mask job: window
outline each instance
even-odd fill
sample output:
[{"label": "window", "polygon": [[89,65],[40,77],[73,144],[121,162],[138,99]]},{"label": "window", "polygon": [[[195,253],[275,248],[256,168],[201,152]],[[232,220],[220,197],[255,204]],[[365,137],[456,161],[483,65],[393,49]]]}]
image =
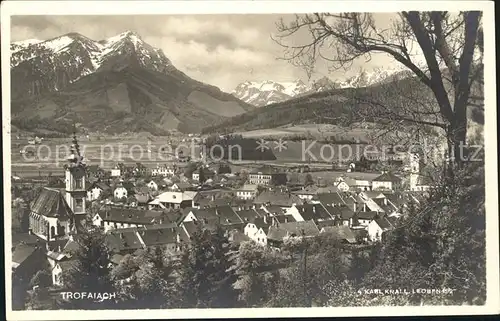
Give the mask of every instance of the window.
[{"label": "window", "polygon": [[75,199],[75,210],[76,212],[80,212],[83,211],[83,200],[82,198],[79,198]]},{"label": "window", "polygon": [[80,176],[79,178],[75,178],[75,188],[78,189],[82,189],[83,187],[83,180]]}]

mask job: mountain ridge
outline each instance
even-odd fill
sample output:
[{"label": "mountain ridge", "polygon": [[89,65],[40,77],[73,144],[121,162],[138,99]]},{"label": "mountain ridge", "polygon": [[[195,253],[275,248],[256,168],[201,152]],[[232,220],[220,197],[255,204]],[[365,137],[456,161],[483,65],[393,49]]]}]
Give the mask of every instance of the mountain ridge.
[{"label": "mountain ridge", "polygon": [[[254,108],[231,95],[223,92],[217,87],[194,80],[176,68],[161,50],[146,43],[134,32],[128,31],[112,37],[96,42],[78,33],[70,33],[41,42],[31,41],[11,44],[11,76],[12,118],[17,127],[33,129],[39,127],[68,131],[71,123],[81,123],[89,130],[101,130],[115,133],[129,131],[150,131],[157,134],[164,134],[171,130],[198,131],[203,127],[221,119],[243,113]],[[118,122],[121,116],[124,120],[122,125]],[[106,116],[99,117],[99,112]]]},{"label": "mountain ridge", "polygon": [[389,68],[384,70],[377,69],[370,72],[362,71],[356,75],[342,80],[339,79],[333,80],[326,76],[324,76],[307,84],[299,79],[292,82],[282,82],[270,80],[266,80],[261,82],[251,81],[246,81],[238,85],[232,92],[234,96],[244,101],[257,107],[260,107],[283,102],[294,98],[320,92],[336,89],[366,87],[385,83],[394,79],[405,76],[408,73],[402,68]]}]

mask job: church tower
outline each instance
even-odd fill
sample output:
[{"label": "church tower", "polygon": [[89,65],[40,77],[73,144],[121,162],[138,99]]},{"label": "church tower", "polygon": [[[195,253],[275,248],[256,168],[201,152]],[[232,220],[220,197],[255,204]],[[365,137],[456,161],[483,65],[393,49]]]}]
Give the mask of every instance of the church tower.
[{"label": "church tower", "polygon": [[86,168],[83,157],[80,152],[80,150],[75,131],[73,138],[71,148],[71,153],[67,159],[68,162],[65,166],[66,202],[76,216],[86,214],[86,209],[85,203],[86,193],[85,179],[86,177]]}]

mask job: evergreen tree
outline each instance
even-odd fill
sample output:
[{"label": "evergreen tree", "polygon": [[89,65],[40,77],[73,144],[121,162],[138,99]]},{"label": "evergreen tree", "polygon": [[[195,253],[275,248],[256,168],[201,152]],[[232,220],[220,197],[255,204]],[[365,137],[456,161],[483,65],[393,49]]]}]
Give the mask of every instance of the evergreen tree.
[{"label": "evergreen tree", "polygon": [[[115,293],[115,288],[110,276],[110,252],[105,244],[104,236],[97,230],[90,229],[74,236],[74,238],[78,245],[78,249],[72,253],[72,267],[63,273],[63,285],[70,291],[79,292],[102,293]],[[83,299],[77,300],[62,301],[60,305],[64,308],[83,309],[96,309],[109,308],[113,307],[114,300],[105,300],[101,302],[97,302],[97,300],[88,299],[88,300]]]},{"label": "evergreen tree", "polygon": [[185,249],[182,254],[178,270],[179,276],[178,284],[179,294],[179,299],[178,306],[188,308],[230,308],[235,306],[237,297],[236,293],[232,286],[235,278],[233,273],[229,271],[230,263],[228,259],[229,243],[221,228],[217,227],[215,231],[211,231],[199,229],[193,236],[191,246]]}]

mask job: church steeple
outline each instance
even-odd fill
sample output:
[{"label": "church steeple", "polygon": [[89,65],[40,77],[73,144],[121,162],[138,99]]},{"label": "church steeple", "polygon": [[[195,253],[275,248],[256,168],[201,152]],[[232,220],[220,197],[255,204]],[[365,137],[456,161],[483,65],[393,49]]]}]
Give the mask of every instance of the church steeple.
[{"label": "church steeple", "polygon": [[74,214],[85,214],[86,212],[85,204],[86,188],[85,184],[86,174],[86,168],[83,155],[80,150],[75,129],[73,136],[72,143],[70,147],[70,154],[68,157],[68,162],[65,166],[66,175],[66,200]]},{"label": "church steeple", "polygon": [[68,166],[71,167],[85,167],[85,164],[83,155],[81,154],[80,147],[78,143],[76,132],[76,128],[75,127],[73,134],[72,145],[71,143],[70,150],[70,154],[68,158]]}]

